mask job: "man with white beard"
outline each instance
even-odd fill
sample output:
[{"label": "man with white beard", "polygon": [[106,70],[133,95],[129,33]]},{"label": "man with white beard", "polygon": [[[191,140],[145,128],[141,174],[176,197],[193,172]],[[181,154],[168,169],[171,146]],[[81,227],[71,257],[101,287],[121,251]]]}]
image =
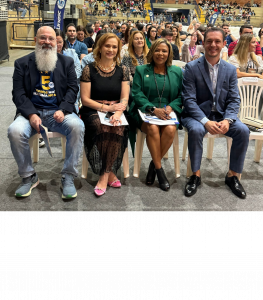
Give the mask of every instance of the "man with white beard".
[{"label": "man with white beard", "polygon": [[15,197],[26,197],[31,194],[31,190],[37,186],[39,182],[38,177],[32,165],[29,143],[29,139],[35,134],[40,132],[39,124],[41,124],[53,132],[58,132],[66,136],[67,141],[66,146],[66,155],[63,168],[61,172],[62,194],[62,199],[72,199],[76,197],[77,193],[74,184],[74,177],[78,176],[77,166],[83,143],[84,129],[84,124],[76,114],[74,103],[75,103],[78,91],[77,77],[75,71],[73,59],[67,56],[57,53],[57,45],[55,32],[51,27],[45,26],[39,29],[35,38],[36,46],[34,52],[15,61],[15,68],[13,76],[13,101],[17,108],[15,119],[8,129],[8,136],[11,145],[11,149],[18,166],[18,172],[23,181],[15,192]]}]

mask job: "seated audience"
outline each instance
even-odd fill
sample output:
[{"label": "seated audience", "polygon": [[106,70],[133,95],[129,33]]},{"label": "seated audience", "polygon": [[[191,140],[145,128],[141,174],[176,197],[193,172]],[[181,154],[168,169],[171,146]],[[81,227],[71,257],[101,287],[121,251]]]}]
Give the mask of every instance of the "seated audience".
[{"label": "seated audience", "polygon": [[188,36],[184,43],[182,47],[182,61],[186,62],[187,63],[194,60],[199,58],[202,51],[203,52],[204,52],[204,48],[203,45],[197,45],[197,36],[199,33],[200,38],[203,38],[203,36],[201,33],[195,32],[193,34],[189,35]]},{"label": "seated audience", "polygon": [[[240,31],[239,33],[241,37],[244,34],[253,34],[253,30],[251,26],[247,25],[244,25],[240,27]],[[233,53],[236,46],[238,42],[238,40],[235,41],[231,43],[230,44],[228,48],[228,56],[230,57]],[[262,52],[259,44],[257,43],[256,48],[255,54],[261,57],[262,57]]]},{"label": "seated audience", "polygon": [[84,40],[88,35],[86,28],[82,27],[84,26],[78,25],[76,29],[77,33],[77,40],[81,42],[84,42]]},{"label": "seated audience", "polygon": [[182,30],[182,23],[177,22],[176,21],[175,26],[178,27],[180,36],[180,40],[184,41],[187,37],[188,33]]},{"label": "seated audience", "polygon": [[166,29],[164,30],[163,30],[161,35],[163,39],[164,38],[167,39],[169,43],[171,43],[172,48],[173,52],[173,60],[179,60],[180,58],[179,54],[179,50],[177,46],[174,44],[172,44],[173,33],[172,32],[170,29]]},{"label": "seated audience", "polygon": [[[153,185],[157,173],[160,188],[165,191],[169,190],[170,186],[161,164],[161,159],[169,149],[173,141],[177,127],[174,125],[159,126],[143,122],[138,113],[138,109],[142,112],[154,115],[163,120],[168,120],[171,112],[175,111],[178,117],[181,113],[182,109],[181,97],[182,77],[182,72],[180,68],[172,65],[172,60],[173,56],[171,44],[165,39],[161,38],[154,42],[147,56],[148,65],[137,66],[133,82],[132,93],[133,101],[130,107],[129,113],[133,121],[137,128],[146,133],[146,141],[152,158],[146,179],[146,185]],[[130,136],[132,149],[134,149],[135,139],[136,134],[134,129]]]},{"label": "seated audience", "polygon": [[241,35],[236,47],[233,55],[229,58],[229,63],[235,66],[237,71],[237,78],[246,77],[257,77],[263,79],[263,75],[261,75],[263,70],[263,63],[262,58],[255,54],[257,43],[256,38],[251,34],[245,34]]},{"label": "seated audience", "polygon": [[119,34],[117,35],[120,39],[122,43],[123,46],[125,43],[125,38],[124,40],[125,36],[125,33],[128,25],[125,23],[124,22],[121,26],[121,30]]},{"label": "seated audience", "polygon": [[[87,64],[89,64],[95,61],[94,60],[93,52],[92,52],[90,53],[84,57],[83,58],[81,61],[81,69],[83,70]],[[92,47],[93,50],[92,51],[95,49],[99,39],[100,39],[102,35],[106,33],[102,30],[100,30],[96,36],[96,38],[95,42]]]},{"label": "seated audience", "polygon": [[231,33],[229,27],[229,25],[228,24],[224,24],[223,23],[222,28],[224,32],[226,37],[227,47],[229,47],[230,43],[231,43],[237,40]]},{"label": "seated audience", "polygon": [[66,145],[66,155],[63,168],[61,172],[62,196],[63,199],[72,199],[76,197],[77,193],[74,183],[74,179],[78,174],[77,167],[82,148],[84,132],[84,127],[83,123],[76,114],[75,106],[74,106],[78,91],[77,77],[75,72],[73,59],[57,53],[56,46],[57,45],[55,32],[50,26],[44,26],[38,29],[35,39],[36,44],[35,51],[15,61],[15,68],[13,78],[13,100],[17,109],[15,119],[8,129],[8,137],[10,141],[12,152],[18,166],[18,173],[22,179],[22,183],[15,192],[15,197],[26,197],[30,195],[32,190],[39,184],[39,180],[32,164],[31,153],[29,143],[30,137],[40,132],[40,125],[47,127],[49,131],[58,132],[66,136],[67,140]]},{"label": "seated audience", "polygon": [[79,59],[81,60],[84,56],[88,54],[88,50],[86,45],[83,43],[78,41],[77,39],[76,26],[72,23],[71,23],[67,25],[66,30],[67,40],[68,48],[74,49],[78,55]]},{"label": "seated audience", "polygon": [[[129,70],[132,77],[133,79],[135,72],[135,70],[138,65],[142,65],[147,64],[147,57],[146,57],[149,50],[146,44],[145,38],[143,33],[142,32],[135,29],[133,29],[137,31],[132,32],[129,41],[128,47],[128,51],[124,56],[122,60],[122,64],[126,66]],[[131,82],[132,84],[132,79]]]},{"label": "seated audience", "polygon": [[201,174],[200,170],[203,148],[203,138],[208,131],[211,134],[222,134],[232,138],[233,141],[231,149],[229,170],[225,178],[225,182],[230,188],[234,194],[241,198],[246,198],[246,193],[237,176],[242,172],[246,153],[249,141],[249,129],[236,117],[239,111],[240,99],[237,83],[236,68],[220,59],[220,52],[226,43],[223,30],[219,28],[209,28],[204,35],[204,41],[205,55],[198,59],[187,64],[184,71],[182,96],[184,109],[182,115],[182,125],[188,130],[188,146],[191,162],[191,166],[193,174],[190,178],[185,187],[185,196],[189,197],[195,194],[201,183]]},{"label": "seated audience", "polygon": [[88,27],[87,30],[87,36],[84,40],[84,42],[86,45],[88,49],[88,53],[92,52],[92,47],[94,43],[94,41],[92,37],[94,33],[94,29],[92,27]]},{"label": "seated audience", "polygon": [[110,22],[110,32],[116,34],[118,34],[118,30],[116,28],[115,23],[112,19]]},{"label": "seated audience", "polygon": [[259,39],[261,50],[263,50],[263,28],[260,28],[259,33],[258,32]]},{"label": "seated audience", "polygon": [[149,26],[148,30],[147,31],[146,42],[149,49],[150,49],[150,48],[152,44],[157,38],[157,29],[153,26]]},{"label": "seated audience", "polygon": [[[67,47],[67,43],[65,42],[65,38],[64,34],[61,30],[57,29],[55,30],[56,34],[57,48],[57,53],[59,53],[69,57],[73,58],[74,62],[76,75],[77,77],[78,84],[79,86],[79,82],[82,71],[81,70],[80,62],[76,53],[74,49],[68,49]],[[79,111],[79,107],[78,98],[75,103],[75,108],[78,114]]]},{"label": "seated audience", "polygon": [[121,55],[121,61],[123,57],[128,50],[128,44],[130,35],[130,31],[132,30],[136,30],[137,29],[133,29],[133,27],[129,25],[128,25],[125,32],[124,37],[125,38],[121,41],[123,46],[122,47],[120,55]]},{"label": "seated audience", "polygon": [[[81,79],[81,97],[83,105],[80,112],[81,116],[86,128],[85,132],[84,143],[85,152],[90,165],[95,174],[99,175],[99,180],[93,192],[98,196],[105,194],[107,185],[116,188],[121,187],[121,183],[116,176],[117,172],[121,165],[124,153],[128,144],[128,126],[121,126],[120,117],[126,109],[128,102],[130,85],[129,84],[129,70],[124,66],[120,65],[120,56],[121,42],[114,33],[105,33],[98,41],[94,50],[94,57],[95,61],[84,68]],[[114,126],[102,125],[97,111],[113,113],[110,119],[110,123]]]},{"label": "seated audience", "polygon": [[181,58],[181,48],[183,44],[183,43],[180,39],[179,29],[175,26],[174,27],[173,25],[172,30],[173,35],[171,43],[172,44],[176,45],[179,51],[179,55]]}]

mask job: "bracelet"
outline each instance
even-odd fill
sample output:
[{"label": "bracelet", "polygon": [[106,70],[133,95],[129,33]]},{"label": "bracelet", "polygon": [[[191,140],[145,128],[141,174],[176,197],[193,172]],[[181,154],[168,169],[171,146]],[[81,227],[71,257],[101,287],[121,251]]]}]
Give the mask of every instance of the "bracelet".
[{"label": "bracelet", "polygon": [[101,112],[103,112],[103,110],[104,102],[101,107]]}]

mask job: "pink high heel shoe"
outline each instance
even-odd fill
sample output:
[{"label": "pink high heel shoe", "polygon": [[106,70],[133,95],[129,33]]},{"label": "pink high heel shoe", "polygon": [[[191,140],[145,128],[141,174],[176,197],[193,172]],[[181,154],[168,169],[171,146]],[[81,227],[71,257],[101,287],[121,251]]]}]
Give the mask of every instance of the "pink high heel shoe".
[{"label": "pink high heel shoe", "polygon": [[108,186],[116,188],[120,188],[121,187],[121,183],[120,180],[116,179],[116,180],[112,182],[108,182]]},{"label": "pink high heel shoe", "polygon": [[96,186],[94,189],[94,192],[96,196],[101,196],[105,194],[106,193],[106,189],[100,188]]}]

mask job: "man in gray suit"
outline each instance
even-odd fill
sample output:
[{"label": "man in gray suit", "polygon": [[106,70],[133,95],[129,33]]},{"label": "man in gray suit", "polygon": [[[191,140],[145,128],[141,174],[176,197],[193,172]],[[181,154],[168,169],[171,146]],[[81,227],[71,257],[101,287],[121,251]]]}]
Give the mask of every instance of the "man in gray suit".
[{"label": "man in gray suit", "polygon": [[201,175],[200,170],[203,148],[203,137],[208,132],[211,134],[223,134],[232,138],[233,140],[230,157],[230,167],[225,179],[225,183],[229,186],[233,193],[239,197],[245,199],[246,193],[237,177],[238,173],[242,173],[244,162],[249,140],[249,130],[237,117],[240,103],[240,99],[237,84],[237,75],[235,67],[220,59],[220,55],[221,49],[226,45],[223,29],[215,28],[208,29],[204,36],[204,41],[205,55],[198,59],[187,64],[186,67],[183,80],[182,97],[184,109],[182,113],[182,125],[188,129],[188,146],[193,174],[185,187],[185,195],[189,197],[195,194],[199,185],[201,184]]}]

